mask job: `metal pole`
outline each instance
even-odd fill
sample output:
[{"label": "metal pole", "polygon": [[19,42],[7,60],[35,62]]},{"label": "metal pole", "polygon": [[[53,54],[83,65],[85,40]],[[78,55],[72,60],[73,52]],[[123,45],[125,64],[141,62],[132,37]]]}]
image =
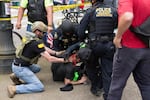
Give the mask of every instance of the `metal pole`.
[{"label": "metal pole", "polygon": [[12,72],[11,71],[11,65],[13,60],[15,56],[15,48],[13,43],[12,34],[13,25],[11,24],[10,11],[10,0],[0,0],[0,74],[4,74]]}]

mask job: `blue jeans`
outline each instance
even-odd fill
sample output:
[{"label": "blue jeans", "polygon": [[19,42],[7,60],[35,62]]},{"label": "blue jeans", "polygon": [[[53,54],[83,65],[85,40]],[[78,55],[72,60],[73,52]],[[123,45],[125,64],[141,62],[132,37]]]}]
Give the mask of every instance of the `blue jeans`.
[{"label": "blue jeans", "polygon": [[32,66],[27,66],[23,67],[17,66],[13,64],[12,63],[12,68],[13,74],[14,72],[17,77],[25,82],[25,84],[17,85],[16,86],[16,92],[17,94],[26,93],[31,93],[44,91],[44,86],[34,73],[36,73],[40,71],[40,66],[39,66],[35,64],[31,65]]}]

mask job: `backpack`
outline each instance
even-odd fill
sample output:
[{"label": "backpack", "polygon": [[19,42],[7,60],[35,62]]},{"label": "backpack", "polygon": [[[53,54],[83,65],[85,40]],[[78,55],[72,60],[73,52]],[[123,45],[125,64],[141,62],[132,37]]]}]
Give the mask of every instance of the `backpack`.
[{"label": "backpack", "polygon": [[150,49],[150,17],[148,17],[140,26],[136,27],[134,27],[131,25],[129,29],[130,29],[130,31],[136,34]]},{"label": "backpack", "polygon": [[22,55],[25,45],[29,43],[34,40],[37,40],[35,41],[40,40],[38,38],[28,37],[24,37],[23,36],[21,45],[16,48],[16,52],[14,53],[16,53],[16,57],[19,58],[20,58],[28,62],[30,62],[30,64],[37,63],[38,59],[40,55],[37,56],[31,59],[26,57]]}]

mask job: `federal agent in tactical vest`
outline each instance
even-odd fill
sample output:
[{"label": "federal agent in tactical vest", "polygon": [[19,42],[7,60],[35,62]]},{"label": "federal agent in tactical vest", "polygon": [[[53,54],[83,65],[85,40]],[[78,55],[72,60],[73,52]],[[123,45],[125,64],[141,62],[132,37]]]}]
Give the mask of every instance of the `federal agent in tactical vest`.
[{"label": "federal agent in tactical vest", "polygon": [[80,23],[78,34],[81,40],[85,39],[86,35],[84,30],[88,30],[88,38],[90,47],[92,50],[92,54],[90,60],[87,65],[87,72],[88,76],[91,81],[91,91],[94,95],[98,95],[98,90],[102,88],[103,86],[104,94],[104,99],[106,99],[108,92],[111,80],[112,68],[113,57],[115,49],[115,48],[112,41],[114,36],[113,30],[117,27],[117,13],[116,9],[109,5],[104,4],[103,1],[104,0],[92,0],[92,6],[87,12],[83,18]]},{"label": "federal agent in tactical vest", "polygon": [[[50,62],[65,62],[64,58],[57,58],[50,55],[55,55],[59,53],[59,52],[54,51],[44,46],[44,44],[42,40],[41,39],[43,36],[43,34],[46,30],[47,32],[47,27],[44,23],[40,21],[37,21],[33,23],[32,30],[35,34],[35,36],[33,37],[27,38],[23,38],[23,42],[19,48],[17,48],[16,53],[16,58],[15,58],[13,63],[12,64],[12,68],[13,74],[10,75],[10,77],[16,86],[12,85],[8,86],[7,88],[8,92],[8,96],[11,98],[15,96],[15,94],[30,93],[36,92],[40,92],[44,90],[44,86],[34,73],[36,73],[40,71],[40,66],[36,64],[37,61],[40,56],[42,56],[48,60]],[[26,84],[21,84],[23,83],[22,82]],[[20,79],[22,80],[21,82]]]},{"label": "federal agent in tactical vest", "polygon": [[77,32],[78,24],[76,23],[74,23],[67,19],[63,20],[61,25],[55,30],[52,32],[53,38],[54,36],[53,43],[53,49],[58,51],[63,50],[65,50],[70,46],[78,42],[78,37]]}]

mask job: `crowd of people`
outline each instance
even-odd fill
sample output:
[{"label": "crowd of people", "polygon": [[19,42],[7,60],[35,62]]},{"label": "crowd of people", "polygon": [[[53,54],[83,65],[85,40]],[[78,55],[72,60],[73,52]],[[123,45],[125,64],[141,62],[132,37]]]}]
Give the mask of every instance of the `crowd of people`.
[{"label": "crowd of people", "polygon": [[[28,21],[27,31],[31,31],[34,35],[30,36],[26,36],[24,43],[22,43],[21,47],[16,50],[16,57],[12,65],[12,73],[9,78],[14,82],[15,85],[10,85],[7,87],[8,93],[10,98],[12,98],[17,94],[39,92],[44,91],[44,85],[38,78],[35,74],[40,71],[40,67],[41,66],[37,65],[38,58],[42,56],[52,63],[51,67],[52,77],[54,81],[60,81],[64,82],[64,86],[59,89],[62,91],[70,91],[73,89],[73,85],[78,84],[82,84],[89,80],[91,84],[90,91],[94,96],[99,96],[103,93],[104,100],[121,100],[122,94],[126,84],[127,80],[132,72],[134,79],[139,88],[143,100],[149,100],[150,84],[150,72],[149,68],[150,61],[149,56],[150,52],[149,45],[146,44],[133,29],[139,26],[144,23],[144,26],[148,25],[143,22],[150,17],[150,9],[149,5],[150,3],[145,0],[142,1],[138,0],[91,0],[91,6],[86,12],[79,23],[72,22],[68,19],[64,19],[60,25],[57,29],[53,29],[53,12],[52,14],[53,6],[53,2],[50,0],[42,0],[38,1],[30,0],[22,0],[18,13],[18,19],[16,24],[16,28],[19,29],[21,28],[21,22],[23,15],[25,9],[27,9]],[[50,34],[50,38],[51,37],[48,43],[47,39]],[[114,33],[114,29],[118,29],[116,33]],[[149,30],[144,27],[143,31],[144,30]],[[138,14],[142,13],[142,15]],[[145,33],[146,31],[142,32]]]}]

